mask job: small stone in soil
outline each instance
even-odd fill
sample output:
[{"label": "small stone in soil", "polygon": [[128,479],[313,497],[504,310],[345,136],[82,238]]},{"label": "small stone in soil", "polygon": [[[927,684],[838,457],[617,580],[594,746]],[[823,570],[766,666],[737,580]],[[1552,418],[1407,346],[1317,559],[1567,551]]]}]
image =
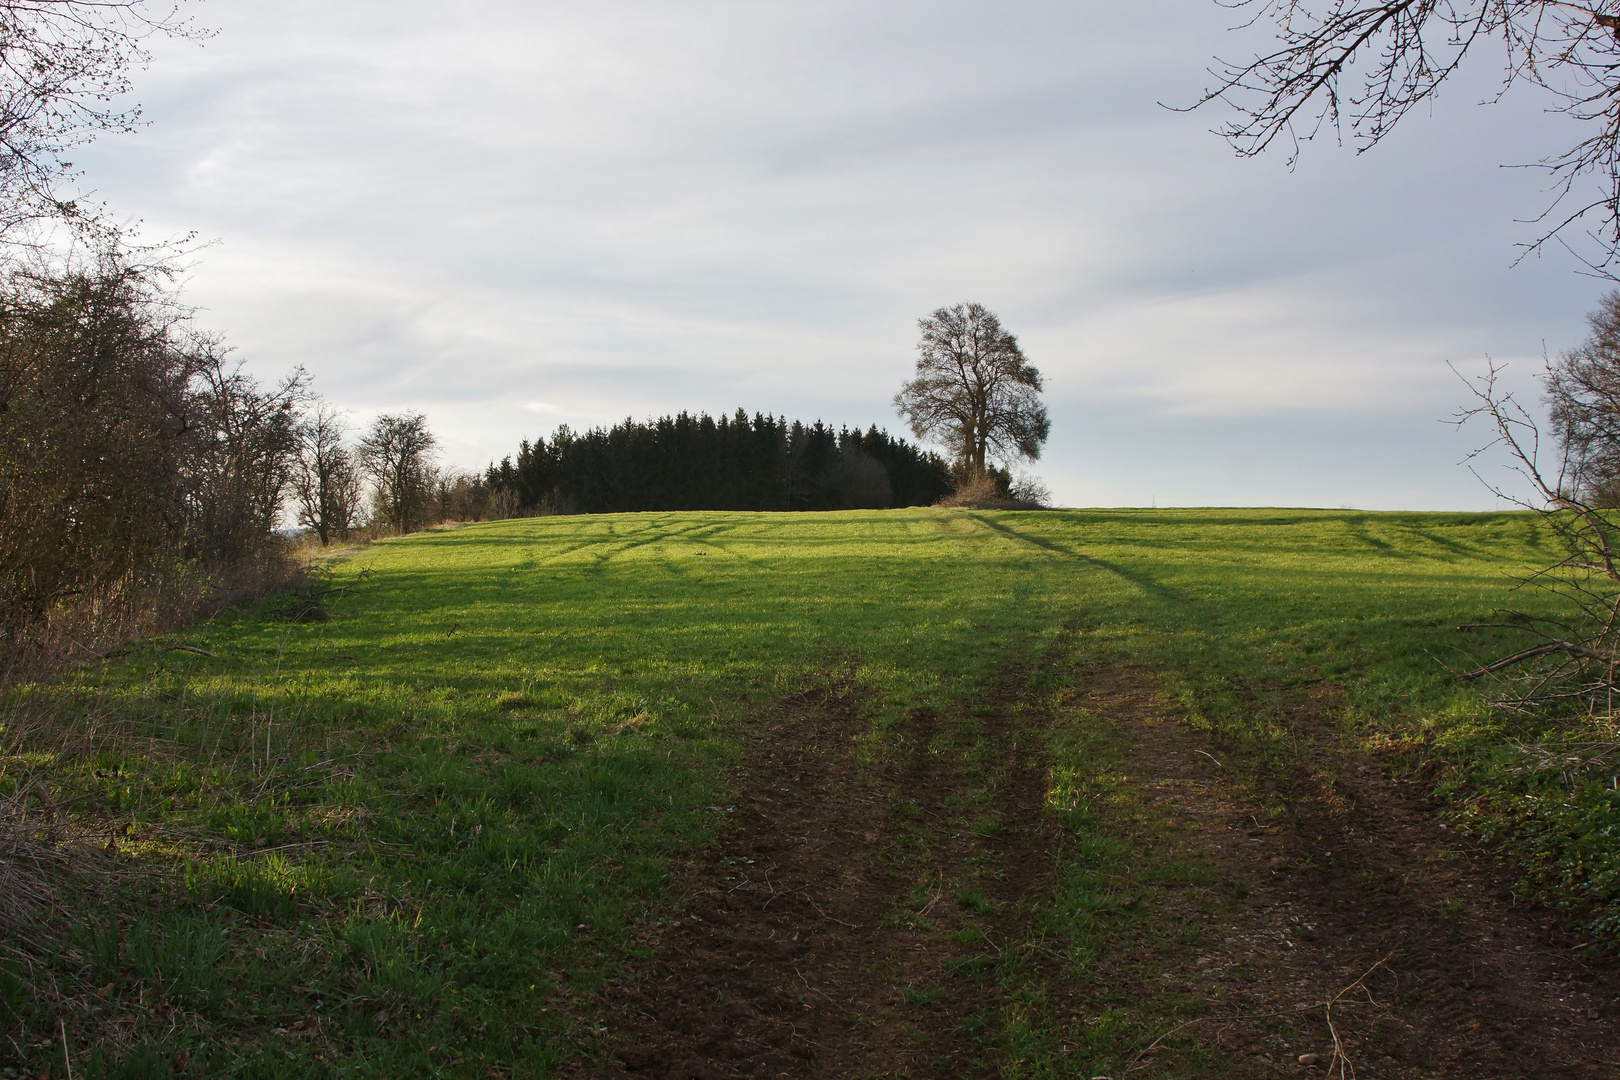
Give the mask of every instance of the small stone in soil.
[{"label": "small stone in soil", "polygon": [[1307,1066],[1314,1066],[1320,1064],[1321,1060],[1321,1056],[1314,1053],[1300,1054],[1297,1060],[1300,1065]]}]

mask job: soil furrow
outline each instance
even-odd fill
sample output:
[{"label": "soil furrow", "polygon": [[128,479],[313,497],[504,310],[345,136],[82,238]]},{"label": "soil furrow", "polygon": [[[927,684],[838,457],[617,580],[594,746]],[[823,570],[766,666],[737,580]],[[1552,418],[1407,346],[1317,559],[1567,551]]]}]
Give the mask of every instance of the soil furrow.
[{"label": "soil furrow", "polygon": [[736,776],[736,802],[724,831],[688,872],[695,889],[679,918],[644,928],[639,947],[650,959],[627,962],[590,1014],[607,1029],[590,1076],[638,1075],[676,1080],[754,1076],[972,1076],[989,1071],[973,1033],[993,991],[982,971],[1050,882],[1041,814],[1044,767],[1019,740],[1010,678],[994,704],[977,717],[941,717],[924,709],[875,741],[856,691],[822,691],[780,701],[755,737],[749,765]]},{"label": "soil furrow", "polygon": [[[1378,760],[1342,748],[1320,721],[1332,704],[1296,704],[1296,735],[1313,740],[1317,768],[1233,784],[1234,762],[1221,747],[1157,709],[1145,678],[1116,673],[1097,678],[1080,701],[1127,740],[1132,781],[1159,819],[1135,838],[1138,845],[1171,844],[1208,861],[1217,879],[1208,886],[1161,889],[1155,901],[1162,913],[1203,932],[1176,963],[1159,962],[1164,990],[1205,999],[1212,1016],[1246,1014],[1248,1019],[1199,1024],[1182,1037],[1222,1048],[1240,1059],[1230,1075],[1321,1074],[1335,1059],[1334,1037],[1361,1077],[1610,1077],[1620,1066],[1620,966],[1589,955],[1560,930],[1556,916],[1517,901],[1497,855],[1460,837],[1438,820],[1423,783],[1392,777]],[[1332,999],[1371,968],[1372,974],[1335,1006],[1331,1032],[1323,1008],[1303,1006]],[[1300,1069],[1303,1054],[1319,1054],[1317,1070]],[[1166,1051],[1163,1066],[1173,1073],[1176,1054]]]},{"label": "soil furrow", "polygon": [[1392,778],[1377,761],[1344,749],[1321,721],[1331,701],[1293,705],[1314,766],[1267,772],[1178,721],[1155,702],[1149,677],[1119,670],[1092,675],[1068,699],[1126,749],[1119,782],[1135,810],[1109,809],[1101,825],[1129,843],[1133,868],[1119,886],[1133,913],[1083,966],[1034,940],[1034,918],[1052,902],[1061,837],[1044,804],[1049,781],[1044,726],[1056,722],[1025,694],[1029,668],[1007,666],[977,705],[946,715],[921,710],[887,731],[875,730],[858,691],[839,687],[782,700],[758,726],[725,828],[682,875],[690,894],[675,918],[645,926],[611,982],[580,1016],[602,1039],[577,1075],[675,1078],[995,1075],[1009,1047],[996,1043],[1013,991],[1045,995],[1073,1023],[1124,1006],[1146,1026],[1202,1017],[1129,1065],[1132,1076],[1338,1075],[1388,1078],[1613,1076],[1620,1060],[1620,968],[1575,949],[1550,916],[1518,904],[1494,856],[1442,826],[1420,783]]}]

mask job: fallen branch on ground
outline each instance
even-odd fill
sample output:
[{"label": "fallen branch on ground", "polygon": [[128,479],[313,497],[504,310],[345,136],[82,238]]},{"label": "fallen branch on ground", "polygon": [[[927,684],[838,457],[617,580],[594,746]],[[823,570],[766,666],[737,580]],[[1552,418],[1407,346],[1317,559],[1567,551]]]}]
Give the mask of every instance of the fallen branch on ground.
[{"label": "fallen branch on ground", "polygon": [[1612,668],[1616,663],[1616,657],[1600,652],[1574,642],[1562,640],[1556,640],[1534,646],[1457,676],[1461,679],[1470,680],[1493,674],[1504,669],[1537,657],[1561,653],[1577,659],[1593,660]]},{"label": "fallen branch on ground", "polygon": [[217,654],[194,646],[184,645],[174,645],[161,650],[165,652],[179,651],[216,659],[218,658]]}]

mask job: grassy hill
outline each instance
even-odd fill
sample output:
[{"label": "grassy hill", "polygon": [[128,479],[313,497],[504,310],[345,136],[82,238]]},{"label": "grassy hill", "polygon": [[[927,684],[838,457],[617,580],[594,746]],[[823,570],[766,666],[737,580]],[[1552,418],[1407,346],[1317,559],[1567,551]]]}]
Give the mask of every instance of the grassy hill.
[{"label": "grassy hill", "polygon": [[[1149,681],[1164,707],[1256,763],[1308,755],[1288,708],[1309,687],[1335,736],[1419,759],[1460,754],[1498,738],[1497,724],[1443,666],[1503,652],[1508,641],[1456,628],[1537,598],[1509,595],[1516,578],[1556,558],[1531,516],[1279,510],[985,512],[912,510],[813,514],[638,514],[501,521],[376,543],[333,565],[326,591],[239,611],[8,698],[2,780],[59,865],[27,880],[53,883],[0,963],[0,1010],[10,1012],[15,1060],[1,1075],[135,1076],[539,1075],[597,1044],[588,995],[641,948],[638,928],[665,917],[685,896],[684,860],[723,828],[764,718],[793,695],[840,694],[859,718],[858,761],[883,762],[922,714],[951,718],[962,746],[997,708],[1051,727],[1048,802],[1108,752],[1067,726],[1069,694],[1098,672],[1128,670]],[[1073,888],[1045,911],[1040,947],[1071,959],[1108,950],[1114,931],[1089,921]],[[1019,1044],[1001,1011],[981,1039],[983,1061],[1044,1060],[1041,1040]],[[1155,1020],[1154,1013],[1087,1044],[1101,1070]],[[1075,836],[1104,837],[1109,818],[1085,810],[1082,777],[1061,824]],[[996,695],[1016,675],[1016,707]]]}]

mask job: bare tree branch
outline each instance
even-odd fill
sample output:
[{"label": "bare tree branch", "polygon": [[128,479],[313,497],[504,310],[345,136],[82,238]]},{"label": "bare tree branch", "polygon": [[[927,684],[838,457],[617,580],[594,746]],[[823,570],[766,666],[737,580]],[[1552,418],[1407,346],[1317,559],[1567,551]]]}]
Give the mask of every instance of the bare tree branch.
[{"label": "bare tree branch", "polygon": [[[1593,317],[1594,337],[1586,345],[1550,364],[1543,382],[1554,425],[1551,450],[1545,448],[1537,421],[1512,393],[1500,388],[1500,369],[1493,363],[1484,375],[1467,382],[1476,403],[1456,413],[1455,424],[1481,420],[1490,425],[1492,440],[1467,456],[1472,461],[1493,447],[1507,451],[1512,472],[1530,485],[1529,497],[1513,494],[1487,482],[1485,486],[1500,498],[1536,513],[1538,524],[1556,536],[1564,555],[1558,562],[1528,575],[1521,584],[1549,593],[1571,613],[1567,620],[1514,614],[1506,621],[1458,628],[1511,627],[1540,641],[1457,675],[1464,680],[1495,678],[1501,687],[1492,700],[1498,706],[1522,713],[1581,701],[1592,714],[1608,710],[1620,657],[1620,555],[1615,548],[1620,515],[1614,508],[1620,467],[1620,393],[1620,350],[1612,354],[1602,342],[1611,329],[1620,345],[1620,321],[1611,325],[1603,310]],[[1610,298],[1614,315],[1620,319],[1620,293]]]},{"label": "bare tree branch", "polygon": [[895,407],[920,439],[937,438],[949,445],[959,464],[975,475],[984,475],[992,456],[1007,461],[1037,459],[1050,431],[1050,419],[1039,397],[1044,382],[1038,370],[1025,358],[1015,336],[1003,328],[996,315],[975,302],[938,309],[917,323],[921,332],[915,376],[894,396]]},{"label": "bare tree branch", "polygon": [[1491,44],[1500,48],[1504,74],[1495,101],[1518,84],[1528,84],[1552,95],[1552,112],[1589,124],[1591,133],[1568,150],[1525,166],[1543,169],[1552,176],[1551,203],[1528,221],[1541,227],[1534,239],[1522,245],[1521,259],[1555,241],[1570,250],[1590,272],[1613,279],[1620,257],[1620,0],[1327,0],[1307,5],[1303,0],[1216,0],[1223,6],[1252,12],[1246,25],[1271,24],[1277,45],[1242,62],[1220,62],[1209,72],[1217,81],[1189,109],[1219,101],[1233,108],[1237,117],[1213,129],[1242,156],[1256,156],[1283,140],[1291,167],[1303,143],[1328,130],[1363,152],[1379,142],[1413,109],[1432,100],[1470,55]]}]

